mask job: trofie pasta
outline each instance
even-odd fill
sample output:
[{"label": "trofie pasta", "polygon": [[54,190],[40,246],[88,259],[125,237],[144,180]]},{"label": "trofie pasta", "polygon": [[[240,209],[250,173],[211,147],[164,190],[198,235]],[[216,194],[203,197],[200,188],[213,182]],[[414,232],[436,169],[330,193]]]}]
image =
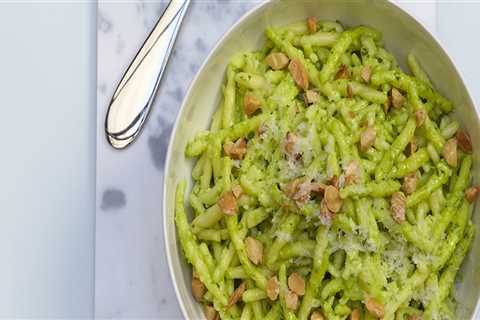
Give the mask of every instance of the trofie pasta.
[{"label": "trofie pasta", "polygon": [[455,319],[455,304],[451,291],[457,273],[475,233],[470,217],[479,188],[471,186],[472,146],[468,134],[450,114],[454,105],[434,89],[435,79],[430,79],[411,53],[407,60],[412,76],[401,70],[394,56],[385,49],[379,32],[364,26],[346,28],[338,22],[319,21],[310,16],[306,21],[266,30],[266,43],[259,51],[236,54],[227,67],[222,104],[213,115],[210,129],[199,133],[186,145],[185,156],[198,158],[192,171],[193,185],[187,199],[194,218],[189,221],[185,204],[186,181],[177,186],[175,220],[179,239],[187,261],[193,266],[192,295],[204,306],[206,319],[353,319]]}]

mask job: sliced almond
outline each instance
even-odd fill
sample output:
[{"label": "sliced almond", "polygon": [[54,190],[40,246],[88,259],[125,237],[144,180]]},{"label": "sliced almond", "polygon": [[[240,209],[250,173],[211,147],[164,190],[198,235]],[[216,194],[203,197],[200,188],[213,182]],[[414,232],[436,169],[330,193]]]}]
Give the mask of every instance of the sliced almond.
[{"label": "sliced almond", "polygon": [[459,130],[456,135],[457,143],[458,141],[458,146],[464,153],[471,154],[473,151],[473,149],[470,137],[469,136],[465,131],[461,130]]},{"label": "sliced almond", "polygon": [[293,198],[294,194],[296,193],[298,189],[298,185],[302,182],[302,178],[298,178],[291,181],[284,186],[282,190],[289,198]]},{"label": "sliced almond", "polygon": [[337,72],[335,76],[335,80],[342,79],[350,79],[351,75],[349,70],[347,66],[343,64],[342,64]]},{"label": "sliced almond", "polygon": [[449,165],[453,167],[457,166],[458,159],[457,154],[457,142],[456,138],[453,138],[448,140],[445,144],[443,148],[442,154],[444,158]]},{"label": "sliced almond", "polygon": [[226,155],[235,160],[241,160],[245,154],[247,150],[246,140],[243,138],[239,138],[235,143],[229,142],[225,143],[223,146],[224,151]]},{"label": "sliced almond", "polygon": [[231,295],[228,300],[227,306],[225,307],[229,308],[234,305],[240,300],[246,288],[246,283],[244,282],[242,282],[234,291]]},{"label": "sliced almond", "polygon": [[315,91],[311,90],[307,90],[304,95],[305,104],[308,105],[312,104],[320,100],[320,95]]},{"label": "sliced almond", "polygon": [[376,138],[376,131],[374,127],[368,127],[361,133],[360,140],[360,147],[361,151],[365,152],[373,146],[375,142]]},{"label": "sliced almond", "polygon": [[294,133],[290,132],[288,132],[286,136],[286,139],[284,143],[284,149],[286,153],[290,156],[295,156],[296,152],[295,147],[295,145],[297,141],[298,140],[296,135]]},{"label": "sliced almond", "polygon": [[417,181],[417,176],[415,172],[413,172],[405,177],[402,185],[401,189],[404,193],[408,195],[413,193],[416,189]]},{"label": "sliced almond", "polygon": [[417,127],[421,127],[425,121],[427,116],[427,114],[425,110],[424,109],[420,109],[415,112],[416,124]]},{"label": "sliced almond", "polygon": [[299,59],[295,58],[290,61],[288,68],[295,82],[298,86],[304,90],[308,90],[309,82],[307,73],[303,65]]},{"label": "sliced almond", "polygon": [[307,18],[307,26],[310,33],[315,33],[317,30],[317,21],[316,17],[312,16],[311,16]]},{"label": "sliced almond", "polygon": [[371,82],[370,81],[371,75],[371,69],[369,65],[365,65],[361,70],[361,71],[360,75],[363,80],[367,83]]},{"label": "sliced almond", "polygon": [[245,240],[246,253],[250,261],[256,265],[262,263],[263,257],[263,244],[259,241],[256,239],[252,237],[247,237]]},{"label": "sliced almond", "polygon": [[285,299],[286,307],[291,310],[296,310],[298,306],[298,296],[293,292],[289,290],[288,289],[285,295]]},{"label": "sliced almond", "polygon": [[339,187],[339,180],[337,176],[335,175],[331,177],[330,182],[331,185],[338,189]]},{"label": "sliced almond", "polygon": [[275,53],[270,53],[266,58],[266,63],[274,70],[279,70],[284,68],[288,65],[289,61],[289,60],[288,56],[283,53],[279,52],[273,52]]},{"label": "sliced almond", "polygon": [[396,222],[400,224],[404,222],[405,220],[406,202],[406,198],[403,193],[399,192],[396,192],[392,195],[391,200],[391,205],[392,217]]},{"label": "sliced almond", "polygon": [[335,213],[339,211],[342,205],[342,200],[339,193],[338,189],[333,186],[329,185],[331,186],[327,186],[325,190],[324,197],[326,204],[329,210]]},{"label": "sliced almond", "polygon": [[311,314],[310,319],[311,320],[325,320],[325,318],[324,318],[322,313],[319,311],[315,311]]},{"label": "sliced almond", "polygon": [[415,137],[413,137],[411,141],[407,146],[406,150],[406,154],[409,156],[413,155],[417,150],[417,145]]},{"label": "sliced almond", "polygon": [[360,176],[361,174],[359,162],[356,160],[352,160],[347,166],[345,170],[345,185],[348,185],[353,184],[359,182],[361,177]]},{"label": "sliced almond", "polygon": [[466,199],[471,203],[473,203],[476,199],[480,190],[480,187],[478,186],[473,186],[466,189],[465,194]]},{"label": "sliced almond", "polygon": [[234,185],[232,188],[232,192],[235,198],[238,199],[241,195],[243,192],[243,190],[241,186],[239,185]]},{"label": "sliced almond", "polygon": [[305,281],[298,273],[294,272],[288,278],[288,285],[289,289],[299,296],[303,296],[305,293]]},{"label": "sliced almond", "polygon": [[392,106],[396,108],[400,108],[404,105],[405,101],[405,98],[399,90],[395,88],[392,88],[391,91],[391,102]]},{"label": "sliced almond", "polygon": [[312,182],[311,185],[311,191],[315,193],[319,193],[323,194],[327,185],[324,184],[319,182]]},{"label": "sliced almond", "polygon": [[244,113],[248,116],[250,116],[261,107],[262,103],[258,98],[251,94],[246,93],[244,97]]},{"label": "sliced almond", "polygon": [[379,302],[375,299],[373,298],[369,298],[366,303],[365,306],[368,311],[373,315],[378,318],[381,319],[383,318],[385,313],[383,304]]},{"label": "sliced almond", "polygon": [[330,226],[335,217],[335,213],[329,210],[324,197],[324,199],[321,200],[320,205],[320,217],[319,215],[320,221],[323,225]]},{"label": "sliced almond", "polygon": [[203,308],[204,313],[206,318],[206,320],[219,320],[219,315],[218,313],[213,306],[209,305],[205,305]]},{"label": "sliced almond", "polygon": [[278,279],[276,276],[272,276],[267,282],[266,287],[266,293],[268,297],[271,301],[275,301],[279,295],[280,287]]},{"label": "sliced almond", "polygon": [[205,293],[205,287],[203,283],[197,278],[192,278],[191,286],[192,294],[196,300],[200,302],[202,299]]},{"label": "sliced almond", "polygon": [[390,108],[391,104],[391,100],[390,99],[386,99],[388,100],[383,104],[383,109],[385,114],[387,114]]},{"label": "sliced almond", "polygon": [[235,196],[234,195],[231,191],[227,191],[222,194],[217,203],[221,210],[225,215],[234,215],[238,213],[238,208]]},{"label": "sliced almond", "polygon": [[351,313],[349,319],[350,320],[360,320],[360,313],[359,309],[355,308]]},{"label": "sliced almond", "polygon": [[352,98],[353,96],[353,89],[350,83],[348,83],[347,86],[346,91],[347,89],[347,98]]}]

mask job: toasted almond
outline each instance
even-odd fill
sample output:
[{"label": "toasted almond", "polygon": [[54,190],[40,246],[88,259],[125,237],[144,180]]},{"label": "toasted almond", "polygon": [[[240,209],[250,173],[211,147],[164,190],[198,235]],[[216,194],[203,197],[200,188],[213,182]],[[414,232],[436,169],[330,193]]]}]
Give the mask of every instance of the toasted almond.
[{"label": "toasted almond", "polygon": [[238,213],[238,208],[236,200],[234,194],[230,191],[225,191],[219,199],[217,203],[221,210],[225,215],[234,215]]},{"label": "toasted almond", "polygon": [[312,104],[318,101],[320,98],[319,94],[315,91],[311,90],[306,90],[305,94],[304,95],[305,104],[308,105]]},{"label": "toasted almond", "polygon": [[345,170],[345,185],[348,185],[353,184],[359,182],[361,173],[360,168],[360,166],[357,160],[352,160],[347,166]]},{"label": "toasted almond", "polygon": [[383,109],[385,114],[387,114],[390,108],[391,104],[391,100],[390,99],[386,99],[388,100],[383,104]]},{"label": "toasted almond", "polygon": [[235,160],[241,160],[245,154],[247,149],[246,142],[247,141],[243,138],[239,138],[235,143],[229,142],[225,143],[223,146],[224,151],[226,155]]},{"label": "toasted almond", "polygon": [[461,130],[459,130],[456,135],[457,143],[458,141],[458,146],[464,153],[471,154],[473,151],[473,149],[470,137],[465,131]]},{"label": "toasted almond", "polygon": [[288,285],[289,289],[299,296],[303,296],[305,293],[305,281],[298,273],[294,272],[288,278]]},{"label": "toasted almond", "polygon": [[373,146],[375,142],[376,138],[376,131],[374,127],[368,127],[361,133],[360,140],[360,147],[361,151],[365,152]]},{"label": "toasted almond", "polygon": [[456,138],[453,138],[448,140],[445,144],[443,148],[442,154],[444,158],[449,165],[454,167],[457,166],[458,159],[457,154],[457,142]]},{"label": "toasted almond", "polygon": [[308,76],[304,67],[300,60],[296,58],[295,58],[290,61],[290,62],[288,66],[289,71],[297,85],[304,90],[308,90],[309,83]]},{"label": "toasted almond", "polygon": [[319,212],[320,216],[319,216],[321,224],[323,225],[330,226],[335,217],[335,213],[334,213],[329,210],[325,200],[325,198],[321,200],[320,204],[320,208]]},{"label": "toasted almond", "polygon": [[230,297],[229,296],[228,302],[226,307],[229,308],[234,305],[240,300],[246,288],[246,283],[244,282],[242,282],[233,292]]},{"label": "toasted almond", "polygon": [[480,187],[478,186],[473,186],[466,189],[465,194],[466,199],[471,203],[473,203],[476,199],[480,190]]},{"label": "toasted almond", "polygon": [[350,83],[348,83],[347,86],[346,91],[347,89],[347,98],[352,98],[353,96],[353,89]]},{"label": "toasted almond", "polygon": [[395,88],[392,88],[391,91],[391,104],[396,108],[400,108],[404,105],[405,101],[405,98],[399,90]]},{"label": "toasted almond", "polygon": [[342,200],[339,193],[338,189],[331,185],[326,187],[324,195],[325,201],[327,206],[329,210],[335,213],[339,211],[342,205]]},{"label": "toasted almond", "polygon": [[265,62],[274,70],[279,70],[284,68],[288,65],[289,61],[289,59],[287,55],[283,53],[279,52],[273,52],[275,53],[270,53],[266,58]]},{"label": "toasted almond", "polygon": [[315,33],[317,30],[317,21],[316,17],[312,16],[311,16],[307,18],[307,26],[310,33]]},{"label": "toasted almond", "polygon": [[350,79],[350,72],[347,66],[343,64],[342,64],[337,72],[335,76],[335,80],[342,79]]},{"label": "toasted almond", "polygon": [[204,295],[205,291],[205,287],[203,283],[197,278],[192,278],[191,286],[192,294],[196,300],[200,302],[202,299]]},{"label": "toasted almond", "polygon": [[365,65],[362,69],[360,75],[363,80],[367,83],[371,82],[370,81],[371,75],[371,69],[369,65]]},{"label": "toasted almond", "polygon": [[213,306],[209,305],[204,305],[203,309],[206,319],[207,320],[217,320],[219,319],[219,315],[218,313]]},{"label": "toasted almond", "polygon": [[416,189],[417,181],[417,176],[415,172],[413,172],[405,177],[402,185],[401,189],[404,193],[408,195],[413,193]]},{"label": "toasted almond", "polygon": [[396,192],[392,195],[391,200],[391,205],[392,217],[396,222],[400,224],[404,222],[405,220],[406,202],[406,198],[403,193],[399,192]]},{"label": "toasted almond", "polygon": [[266,293],[268,297],[271,301],[275,301],[279,295],[280,287],[278,279],[276,276],[272,276],[267,282],[266,287]]},{"label": "toasted almond", "polygon": [[291,181],[284,186],[282,190],[289,198],[293,198],[294,194],[297,192],[299,184],[303,181],[302,180],[301,178],[298,178]]},{"label": "toasted almond", "polygon": [[339,180],[337,176],[335,175],[331,177],[330,181],[330,185],[331,185],[338,189],[339,187]]},{"label": "toasted almond", "polygon": [[323,194],[327,185],[324,184],[319,182],[312,182],[311,185],[311,191],[315,193],[319,193]]},{"label": "toasted almond", "polygon": [[360,320],[360,313],[359,309],[355,308],[355,310],[354,308],[350,315],[349,320]]},{"label": "toasted almond", "polygon": [[295,144],[297,141],[297,137],[294,133],[290,132],[288,132],[286,136],[286,139],[284,143],[284,149],[286,153],[290,156],[295,156]]},{"label": "toasted almond", "polygon": [[371,314],[380,319],[384,317],[384,307],[382,303],[373,298],[369,298],[366,303],[365,306],[366,308]]},{"label": "toasted almond", "polygon": [[237,184],[232,187],[232,192],[235,198],[238,199],[241,195],[243,191],[243,190],[241,186]]},{"label": "toasted almond", "polygon": [[298,296],[293,292],[289,290],[287,290],[287,292],[285,294],[285,299],[286,307],[291,310],[296,310],[298,306]]},{"label": "toasted almond", "polygon": [[249,236],[245,240],[246,253],[250,261],[256,265],[262,263],[263,257],[263,245],[261,242],[254,238]]},{"label": "toasted almond", "polygon": [[319,311],[315,311],[311,314],[310,319],[311,320],[325,320],[325,318],[324,318],[322,313]]},{"label": "toasted almond", "polygon": [[248,116],[250,116],[261,107],[262,103],[258,98],[251,94],[246,93],[244,97],[244,113]]},{"label": "toasted almond", "polygon": [[420,109],[415,112],[416,124],[417,127],[421,127],[425,121],[427,116],[427,114],[425,110],[424,109]]},{"label": "toasted almond", "polygon": [[413,137],[411,141],[408,145],[406,149],[406,154],[409,156],[413,154],[417,151],[417,145],[415,137]]}]

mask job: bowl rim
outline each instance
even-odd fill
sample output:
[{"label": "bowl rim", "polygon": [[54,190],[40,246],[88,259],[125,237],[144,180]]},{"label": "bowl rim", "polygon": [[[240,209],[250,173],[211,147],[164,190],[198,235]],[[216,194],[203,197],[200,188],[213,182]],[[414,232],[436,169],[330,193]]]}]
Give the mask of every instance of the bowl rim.
[{"label": "bowl rim", "polygon": [[[224,43],[231,32],[241,24],[249,17],[262,8],[270,3],[279,0],[265,0],[247,11],[222,34],[203,61],[189,85],[176,116],[169,138],[169,142],[163,169],[164,169],[162,199],[162,214],[164,246],[166,251],[166,255],[169,273],[175,293],[176,298],[181,310],[184,319],[188,319],[184,300],[181,297],[176,280],[175,272],[172,262],[172,252],[169,245],[170,241],[167,237],[167,227],[168,222],[166,213],[167,209],[167,173],[170,166],[173,144],[173,140],[174,134],[177,130],[180,120],[182,114],[189,96],[190,96],[194,86],[198,80],[204,69],[218,49]],[[407,11],[391,0],[383,0],[387,3],[408,16],[427,32],[441,49],[452,65],[457,73],[462,84],[473,106],[478,121],[479,117],[479,111],[476,106],[476,103],[469,88],[465,83],[464,77],[462,72],[458,67],[455,61],[445,48],[444,44],[439,38],[435,32],[427,27],[425,23],[414,14]],[[472,314],[472,320],[476,319],[480,314],[480,299],[478,299]]]}]

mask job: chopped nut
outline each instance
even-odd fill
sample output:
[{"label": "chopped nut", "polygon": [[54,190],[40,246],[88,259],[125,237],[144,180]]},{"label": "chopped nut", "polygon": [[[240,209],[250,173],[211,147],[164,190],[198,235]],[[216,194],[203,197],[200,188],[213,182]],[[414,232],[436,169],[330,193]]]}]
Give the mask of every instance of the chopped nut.
[{"label": "chopped nut", "polygon": [[324,197],[326,204],[329,210],[335,213],[339,211],[342,205],[342,200],[339,193],[338,189],[333,186],[329,185],[331,186],[327,186],[325,190]]},{"label": "chopped nut", "polygon": [[360,75],[363,80],[367,83],[371,82],[370,81],[371,75],[371,69],[369,65],[367,65],[362,68],[361,73]]},{"label": "chopped nut", "polygon": [[303,296],[305,293],[305,282],[304,280],[298,273],[294,272],[288,278],[288,285],[289,289],[299,296]]},{"label": "chopped nut", "polygon": [[238,199],[241,195],[243,191],[242,187],[240,185],[236,185],[232,187],[232,192],[234,196],[234,197]]},{"label": "chopped nut", "polygon": [[399,90],[395,88],[392,88],[391,91],[391,104],[396,108],[401,108],[405,102],[405,98]]},{"label": "chopped nut", "polygon": [[266,287],[266,291],[267,295],[271,301],[275,301],[277,298],[279,294],[280,288],[278,279],[276,276],[272,276],[267,282]]},{"label": "chopped nut", "polygon": [[444,158],[449,165],[454,167],[457,166],[457,139],[453,138],[447,141],[444,146],[442,154]]},{"label": "chopped nut", "polygon": [[316,17],[310,16],[307,20],[307,26],[310,33],[315,33],[317,30],[317,21]]},{"label": "chopped nut", "polygon": [[252,237],[247,237],[245,240],[246,253],[250,261],[256,265],[262,263],[263,257],[263,244],[259,241],[256,239]]},{"label": "chopped nut", "polygon": [[231,295],[228,300],[227,307],[228,308],[236,304],[236,303],[242,296],[246,288],[246,283],[244,282],[242,282],[234,291]]},{"label": "chopped nut", "polygon": [[330,226],[332,222],[335,217],[335,213],[331,212],[328,208],[326,203],[325,198],[321,200],[320,207],[320,221],[323,225]]},{"label": "chopped nut", "polygon": [[297,141],[297,137],[294,133],[290,132],[288,132],[286,136],[286,139],[284,143],[284,151],[290,156],[294,156],[296,155],[295,148],[295,144]]},{"label": "chopped nut", "polygon": [[319,94],[315,91],[311,90],[307,90],[304,95],[305,104],[308,105],[312,104],[318,101],[320,98]]},{"label": "chopped nut", "polygon": [[470,137],[469,136],[465,131],[459,130],[456,135],[457,143],[458,141],[458,146],[464,153],[471,154],[473,151],[473,149]]},{"label": "chopped nut", "polygon": [[248,116],[250,116],[261,107],[262,103],[258,98],[253,95],[247,93],[244,97],[244,113]]},{"label": "chopped nut", "polygon": [[197,278],[192,278],[191,286],[192,294],[197,301],[201,301],[205,292],[205,287],[203,283]]},{"label": "chopped nut", "polygon": [[356,308],[351,312],[349,320],[360,320],[360,313],[359,309]]},{"label": "chopped nut", "polygon": [[312,182],[310,187],[312,192],[317,193],[321,193],[323,194],[327,185],[326,185],[322,183],[316,182]]},{"label": "chopped nut", "polygon": [[417,149],[417,145],[415,137],[413,137],[411,141],[408,145],[406,149],[406,154],[410,156],[411,155],[415,153]]},{"label": "chopped nut", "polygon": [[480,187],[478,186],[471,186],[473,187],[469,187],[465,192],[465,196],[467,200],[471,203],[472,203],[475,201],[480,190]]},{"label": "chopped nut", "polygon": [[346,65],[342,64],[340,67],[339,71],[337,72],[335,76],[335,80],[342,79],[350,79],[350,72],[347,67]]},{"label": "chopped nut", "polygon": [[413,193],[416,189],[417,180],[417,176],[415,172],[413,172],[405,177],[401,189],[404,193],[408,195]]},{"label": "chopped nut", "polygon": [[296,310],[298,306],[298,297],[296,294],[289,290],[286,291],[285,297],[286,307],[291,310]]},{"label": "chopped nut", "polygon": [[345,185],[348,185],[356,183],[360,180],[360,176],[361,172],[360,170],[360,166],[357,160],[352,160],[347,166],[345,170]]},{"label": "chopped nut", "polygon": [[366,305],[365,303],[366,308],[371,314],[380,319],[384,317],[384,308],[383,304],[379,302],[375,299],[373,298],[369,298],[367,301]]},{"label": "chopped nut", "polygon": [[373,146],[375,142],[376,138],[376,131],[374,127],[368,127],[361,133],[360,140],[360,147],[361,151],[365,152]]},{"label": "chopped nut", "polygon": [[294,194],[296,193],[298,189],[298,185],[302,182],[302,179],[300,178],[296,178],[298,179],[295,179],[286,184],[283,188],[284,193],[290,198],[293,198]]},{"label": "chopped nut", "polygon": [[325,320],[325,319],[320,311],[315,311],[311,314],[310,319],[311,320]]},{"label": "chopped nut", "polygon": [[416,124],[417,127],[421,127],[425,121],[427,116],[426,110],[420,109],[415,112]]},{"label": "chopped nut", "polygon": [[219,319],[219,315],[216,310],[215,310],[213,306],[209,305],[205,305],[203,309],[204,311],[205,316],[207,320],[217,320]]},{"label": "chopped nut", "polygon": [[294,80],[299,87],[307,91],[309,84],[308,76],[304,67],[300,60],[296,58],[295,58],[290,61],[288,68]]},{"label": "chopped nut", "polygon": [[335,175],[331,177],[330,182],[331,185],[338,189],[339,187],[339,180],[337,176]]},{"label": "chopped nut", "polygon": [[234,215],[238,213],[238,208],[234,194],[230,191],[225,191],[219,199],[217,203],[223,213],[227,215]]},{"label": "chopped nut", "polygon": [[395,192],[392,196],[391,199],[391,203],[392,217],[396,222],[400,224],[404,222],[405,221],[406,199],[406,198],[403,193],[399,192]]},{"label": "chopped nut", "polygon": [[347,86],[347,98],[352,98],[353,96],[353,89],[350,83],[348,83]]},{"label": "chopped nut", "polygon": [[266,63],[274,70],[279,70],[284,68],[288,65],[289,61],[289,60],[288,56],[283,53],[279,52],[273,52],[275,53],[270,53],[266,58]]},{"label": "chopped nut", "polygon": [[390,108],[391,104],[391,103],[390,99],[386,99],[388,100],[383,104],[383,109],[385,114],[387,114]]},{"label": "chopped nut", "polygon": [[243,138],[239,138],[235,143],[229,142],[225,143],[223,146],[224,151],[226,155],[235,160],[241,160],[245,154],[247,148],[246,144],[246,140]]}]

